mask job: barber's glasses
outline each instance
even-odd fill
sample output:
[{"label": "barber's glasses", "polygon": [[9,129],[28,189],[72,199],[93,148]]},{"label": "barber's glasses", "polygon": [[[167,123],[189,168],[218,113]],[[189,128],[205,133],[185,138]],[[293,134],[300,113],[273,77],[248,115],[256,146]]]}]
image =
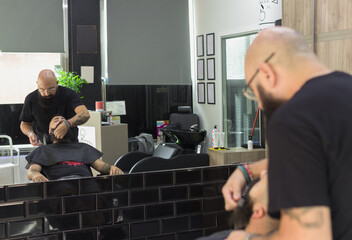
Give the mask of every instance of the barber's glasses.
[{"label": "barber's glasses", "polygon": [[45,92],[51,93],[55,92],[56,88],[57,87],[54,87],[46,89],[40,88],[39,87],[39,91],[42,93],[46,93]]},{"label": "barber's glasses", "polygon": [[[242,91],[244,96],[249,99],[252,100],[256,101],[257,100],[256,97],[253,92],[249,87],[249,86],[255,78],[259,72],[260,71],[259,68],[258,68],[253,75],[249,80],[245,87]],[[268,63],[268,61],[275,55],[274,51],[268,58],[266,58],[264,62],[267,63]]]}]

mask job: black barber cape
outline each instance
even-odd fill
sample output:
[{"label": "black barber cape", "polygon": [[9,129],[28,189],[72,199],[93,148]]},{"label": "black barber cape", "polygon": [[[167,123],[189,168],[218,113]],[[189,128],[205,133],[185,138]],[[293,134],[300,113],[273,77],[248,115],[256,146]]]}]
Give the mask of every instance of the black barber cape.
[{"label": "black barber cape", "polygon": [[55,180],[67,176],[75,175],[79,176],[86,177],[92,176],[90,165],[95,161],[101,157],[104,154],[93,147],[84,143],[74,142],[66,142],[64,143],[60,143],[50,144],[38,147],[27,156],[26,159],[29,165],[36,164],[40,165],[45,176],[50,180]]}]

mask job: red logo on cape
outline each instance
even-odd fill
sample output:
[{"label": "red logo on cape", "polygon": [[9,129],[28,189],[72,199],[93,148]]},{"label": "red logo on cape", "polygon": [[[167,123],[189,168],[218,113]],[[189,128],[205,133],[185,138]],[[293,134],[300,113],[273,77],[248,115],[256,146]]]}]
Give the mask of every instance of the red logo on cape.
[{"label": "red logo on cape", "polygon": [[59,162],[59,164],[63,164],[64,165],[65,164],[71,166],[78,167],[76,166],[84,165],[84,163],[73,161],[63,161]]}]

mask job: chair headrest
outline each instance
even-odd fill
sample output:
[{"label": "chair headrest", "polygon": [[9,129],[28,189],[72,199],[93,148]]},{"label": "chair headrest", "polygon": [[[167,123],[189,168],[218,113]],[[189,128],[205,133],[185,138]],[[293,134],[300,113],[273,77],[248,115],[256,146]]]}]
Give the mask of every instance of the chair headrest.
[{"label": "chair headrest", "polygon": [[181,113],[191,113],[192,111],[192,110],[191,106],[178,106],[178,112]]},{"label": "chair headrest", "polygon": [[175,156],[180,152],[180,148],[177,148],[173,147],[163,144],[159,144],[155,150],[153,154],[153,156],[162,158],[167,159],[169,159]]}]

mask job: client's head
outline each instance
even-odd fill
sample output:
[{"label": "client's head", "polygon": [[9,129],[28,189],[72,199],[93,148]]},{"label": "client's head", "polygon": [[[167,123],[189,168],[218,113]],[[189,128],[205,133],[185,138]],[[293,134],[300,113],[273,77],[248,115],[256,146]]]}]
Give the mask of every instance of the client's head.
[{"label": "client's head", "polygon": [[66,134],[63,139],[57,139],[54,134],[55,129],[61,124],[63,124],[64,120],[66,120],[62,115],[58,114],[51,119],[51,120],[49,124],[49,133],[51,140],[53,143],[60,142],[65,142],[69,140],[72,133],[69,128]]},{"label": "client's head", "polygon": [[278,220],[271,218],[268,214],[268,181],[267,172],[263,171],[259,180],[248,185],[245,190],[242,196],[243,198],[242,206],[238,207],[234,212],[234,216],[235,224],[245,226],[247,232],[255,233],[260,234],[265,234],[278,227]]}]

